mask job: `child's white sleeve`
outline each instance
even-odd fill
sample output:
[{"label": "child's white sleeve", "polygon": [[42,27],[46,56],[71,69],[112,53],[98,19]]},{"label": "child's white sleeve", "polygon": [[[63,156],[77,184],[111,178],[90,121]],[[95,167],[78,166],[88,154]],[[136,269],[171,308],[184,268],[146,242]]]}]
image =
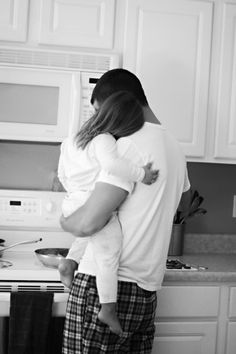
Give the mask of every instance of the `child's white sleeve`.
[{"label": "child's white sleeve", "polygon": [[66,185],[66,178],[64,169],[63,158],[63,142],[61,145],[61,151],[58,164],[58,178],[61,183],[63,186],[65,190],[67,190]]},{"label": "child's white sleeve", "polygon": [[93,139],[94,144],[95,148],[95,153],[98,160],[100,164],[102,169],[111,174],[122,178],[132,182],[137,182],[142,181],[145,175],[144,169],[135,164],[133,164],[130,160],[122,158],[121,159],[118,155],[116,141],[112,135],[108,134],[100,134]]}]

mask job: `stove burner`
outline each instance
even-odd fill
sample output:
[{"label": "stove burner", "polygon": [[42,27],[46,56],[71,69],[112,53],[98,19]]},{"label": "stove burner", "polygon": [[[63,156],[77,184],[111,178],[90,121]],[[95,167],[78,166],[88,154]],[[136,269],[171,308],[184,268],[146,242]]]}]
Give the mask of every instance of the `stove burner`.
[{"label": "stove burner", "polygon": [[184,263],[182,262],[178,259],[167,259],[166,264],[166,269],[173,270],[184,270],[199,271],[203,271],[207,269],[207,267],[196,265]]},{"label": "stove burner", "polygon": [[11,262],[3,260],[0,260],[0,269],[3,268],[7,268],[12,266],[13,264]]},{"label": "stove burner", "polygon": [[191,269],[191,265],[182,263],[180,260],[176,259],[167,259],[166,264],[166,268],[169,269]]}]

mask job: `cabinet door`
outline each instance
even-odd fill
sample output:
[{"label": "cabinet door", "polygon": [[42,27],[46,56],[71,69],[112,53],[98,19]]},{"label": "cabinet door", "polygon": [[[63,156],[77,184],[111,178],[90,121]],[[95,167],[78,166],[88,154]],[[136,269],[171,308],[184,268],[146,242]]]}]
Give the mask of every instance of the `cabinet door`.
[{"label": "cabinet door", "polygon": [[236,287],[232,287],[230,290],[230,299],[228,312],[229,320],[227,327],[227,331],[226,350],[226,354],[235,354],[236,346]]},{"label": "cabinet door", "polygon": [[210,57],[213,3],[202,1],[170,0],[128,0],[126,11],[126,24],[124,54],[124,67],[136,73],[142,83],[150,105],[161,122],[170,129],[180,142],[187,156],[204,156],[205,148],[205,137],[206,129]]},{"label": "cabinet door", "polygon": [[155,339],[152,354],[215,354],[217,325],[216,323],[206,322],[198,322],[194,323],[190,322],[169,322],[167,323],[158,323],[156,330],[157,333]]},{"label": "cabinet door", "polygon": [[236,322],[230,322],[228,325],[227,337],[226,350],[226,354],[235,354],[236,348]]},{"label": "cabinet door", "polygon": [[41,11],[39,35],[39,43],[62,45],[69,46],[75,46],[97,48],[112,48],[113,43],[114,21],[114,0],[41,0],[42,6]]},{"label": "cabinet door", "polygon": [[26,41],[28,24],[28,0],[7,0],[3,1],[0,1],[0,40],[11,41],[22,42]]},{"label": "cabinet door", "polygon": [[225,3],[223,11],[223,22],[221,44],[221,52],[220,59],[221,57],[219,87],[218,99],[217,124],[215,146],[215,158],[236,159],[236,79],[236,25],[235,27],[236,19],[236,4],[230,3]]}]

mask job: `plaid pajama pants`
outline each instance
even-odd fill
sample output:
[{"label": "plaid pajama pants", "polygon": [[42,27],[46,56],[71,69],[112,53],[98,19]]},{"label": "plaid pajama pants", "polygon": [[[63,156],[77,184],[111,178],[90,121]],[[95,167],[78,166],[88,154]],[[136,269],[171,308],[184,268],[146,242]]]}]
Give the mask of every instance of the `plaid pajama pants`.
[{"label": "plaid pajama pants", "polygon": [[156,292],[152,292],[141,289],[136,283],[118,281],[118,287],[117,313],[124,332],[121,336],[114,334],[110,331],[108,326],[99,321],[97,317],[100,307],[97,291],[95,277],[88,275],[79,273],[75,277],[68,301],[64,331],[63,354],[85,354],[108,353],[119,354],[123,353],[136,354],[150,354],[151,352],[155,331],[154,320],[157,302]]}]

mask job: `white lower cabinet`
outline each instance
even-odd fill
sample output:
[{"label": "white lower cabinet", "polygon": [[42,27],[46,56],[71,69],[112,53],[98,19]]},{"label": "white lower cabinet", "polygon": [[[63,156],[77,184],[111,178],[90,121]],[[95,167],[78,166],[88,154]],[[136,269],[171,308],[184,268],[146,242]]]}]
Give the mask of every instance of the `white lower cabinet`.
[{"label": "white lower cabinet", "polygon": [[216,354],[217,333],[220,292],[220,288],[216,286],[164,286],[158,294],[158,301],[156,327],[156,334],[152,354]]},{"label": "white lower cabinet", "polygon": [[166,323],[162,322],[157,324],[157,335],[155,339],[152,354],[215,354],[216,340],[217,326],[217,322],[168,322]]},{"label": "white lower cabinet", "polygon": [[235,354],[236,352],[236,287],[232,287],[230,290],[230,294],[229,309],[228,318],[229,320],[227,326],[227,333],[226,350],[226,354]]},{"label": "white lower cabinet", "polygon": [[235,354],[236,352],[236,322],[230,322],[228,323],[227,334],[227,341],[226,350],[226,354]]}]

